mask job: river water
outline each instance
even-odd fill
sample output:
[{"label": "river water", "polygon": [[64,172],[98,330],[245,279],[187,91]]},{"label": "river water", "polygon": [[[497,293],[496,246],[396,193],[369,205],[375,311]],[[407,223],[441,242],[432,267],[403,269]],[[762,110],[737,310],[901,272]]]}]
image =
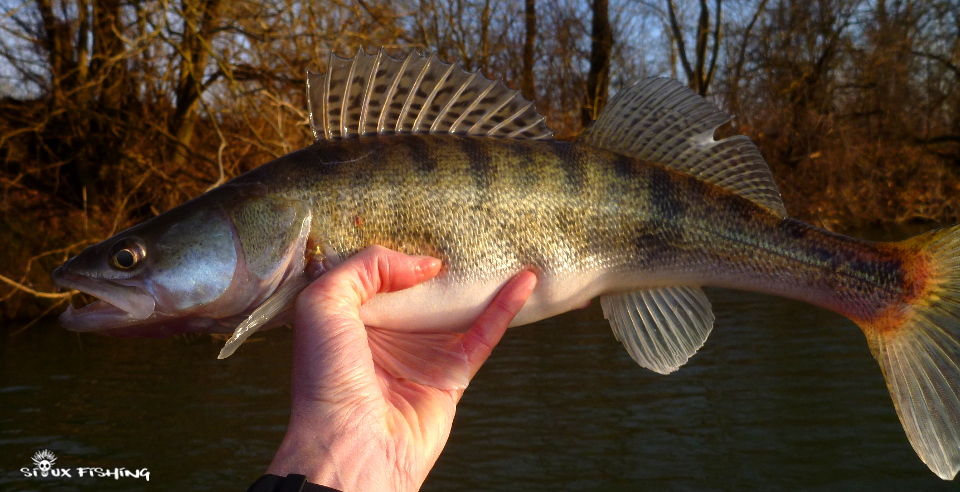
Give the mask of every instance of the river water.
[{"label": "river water", "polygon": [[[637,367],[612,335],[597,306],[511,330],[469,388],[459,408],[451,439],[423,489],[429,491],[517,490],[730,491],[753,490],[894,491],[949,490],[954,483],[940,481],[914,454],[901,428],[877,366],[856,326],[835,314],[792,301],[732,291],[708,290],[718,320],[706,346],[680,371],[665,377]],[[221,344],[206,336],[134,340],[65,332],[51,320],[11,337],[0,329],[0,490],[82,491],[87,490],[245,490],[264,470],[283,435],[288,413],[291,333],[287,328],[261,334],[224,362],[215,359]],[[19,469],[32,466],[31,455],[42,448],[56,453],[55,467],[149,470],[150,480],[131,478],[26,477]]]}]

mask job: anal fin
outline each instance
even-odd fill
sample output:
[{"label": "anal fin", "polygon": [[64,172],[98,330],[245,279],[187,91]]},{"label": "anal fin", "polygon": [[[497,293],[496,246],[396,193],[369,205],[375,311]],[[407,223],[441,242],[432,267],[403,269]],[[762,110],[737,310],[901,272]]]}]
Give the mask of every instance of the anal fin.
[{"label": "anal fin", "polygon": [[709,300],[699,287],[662,287],[600,297],[605,319],[609,320],[615,335],[624,345],[631,357],[641,366],[662,374],[668,374],[678,369],[703,345],[712,328],[714,317]]}]

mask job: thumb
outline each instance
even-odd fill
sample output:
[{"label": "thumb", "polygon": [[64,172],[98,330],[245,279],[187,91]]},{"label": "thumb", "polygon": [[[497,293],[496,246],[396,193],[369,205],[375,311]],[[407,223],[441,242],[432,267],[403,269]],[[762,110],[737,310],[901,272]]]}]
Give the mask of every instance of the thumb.
[{"label": "thumb", "polygon": [[[322,275],[304,290],[297,299],[295,325],[294,370],[295,392],[300,385],[315,391],[361,375],[373,376],[373,363],[365,327],[359,317],[359,307],[377,293],[401,290],[430,279],[438,274],[442,263],[437,258],[407,255],[378,246],[370,246]],[[368,383],[367,377],[360,377]]]},{"label": "thumb", "polygon": [[301,313],[307,315],[313,313],[321,316],[325,311],[342,310],[355,311],[375,294],[403,290],[435,277],[439,272],[442,265],[440,260],[432,257],[408,255],[379,246],[370,246],[345,261],[322,275],[302,292],[298,301],[298,318]]}]

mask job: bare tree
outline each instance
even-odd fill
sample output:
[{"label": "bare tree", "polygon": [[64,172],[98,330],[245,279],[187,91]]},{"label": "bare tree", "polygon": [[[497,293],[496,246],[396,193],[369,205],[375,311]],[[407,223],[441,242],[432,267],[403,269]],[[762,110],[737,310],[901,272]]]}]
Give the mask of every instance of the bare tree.
[{"label": "bare tree", "polygon": [[523,47],[523,65],[520,80],[521,91],[525,97],[532,100],[536,98],[535,77],[535,60],[537,33],[537,25],[536,0],[525,0],[525,33]]},{"label": "bare tree", "polygon": [[592,0],[592,20],[590,66],[586,87],[586,100],[583,106],[582,121],[584,126],[596,119],[606,102],[608,95],[610,76],[610,65],[613,42],[613,32],[610,24],[608,0]]},{"label": "bare tree", "polygon": [[745,26],[740,27],[739,40],[730,46],[729,63],[730,67],[725,81],[727,109],[737,115],[740,111],[740,88],[744,78],[744,69],[747,59],[748,49],[758,41],[753,38],[754,27],[765,12],[768,0],[760,0]]},{"label": "bare tree", "polygon": [[[678,20],[674,0],[667,0],[667,7],[671,32],[679,57],[680,62],[688,81],[689,86],[700,95],[706,95],[715,75],[721,39],[722,11],[722,0],[715,0],[715,17],[713,21],[712,37],[711,30],[710,9],[706,0],[699,0],[700,10],[696,29],[694,58],[692,63],[688,56],[681,26]],[[711,36],[713,41],[709,56],[707,52]]]},{"label": "bare tree", "polygon": [[181,11],[183,23],[183,36],[178,48],[179,75],[175,91],[175,110],[170,123],[170,133],[175,136],[172,167],[181,167],[186,160],[195,132],[197,121],[197,108],[201,95],[211,81],[204,77],[211,55],[213,38],[219,27],[222,4],[221,0],[182,0]]}]

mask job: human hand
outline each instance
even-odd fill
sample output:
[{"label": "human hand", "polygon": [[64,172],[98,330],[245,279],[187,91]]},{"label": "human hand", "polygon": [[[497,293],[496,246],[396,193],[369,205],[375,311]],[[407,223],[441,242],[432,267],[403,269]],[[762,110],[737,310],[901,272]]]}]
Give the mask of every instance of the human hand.
[{"label": "human hand", "polygon": [[[366,330],[359,316],[359,307],[376,294],[401,290],[433,278],[440,271],[441,261],[435,258],[406,255],[377,246],[368,248],[326,273],[304,290],[297,301],[291,415],[287,433],[268,470],[273,475],[303,474],[311,482],[351,492],[419,489],[438,457],[449,435],[457,403],[464,390],[442,390],[395,377],[374,362]],[[486,360],[515,315],[520,310],[536,284],[536,276],[530,272],[522,272],[506,284],[461,340],[470,368],[471,378]]]}]

